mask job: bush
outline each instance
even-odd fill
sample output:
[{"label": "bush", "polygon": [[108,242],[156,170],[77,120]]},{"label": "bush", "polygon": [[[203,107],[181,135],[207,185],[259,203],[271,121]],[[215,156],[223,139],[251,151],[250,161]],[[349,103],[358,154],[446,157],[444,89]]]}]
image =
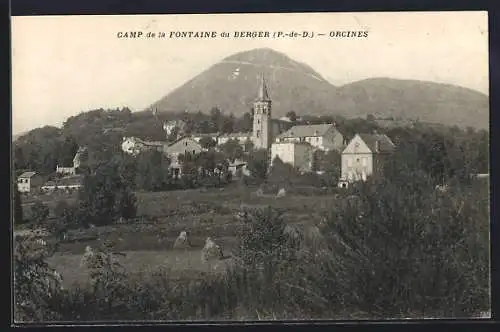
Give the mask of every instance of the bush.
[{"label": "bush", "polygon": [[21,322],[55,320],[60,319],[58,313],[51,308],[51,302],[61,291],[61,280],[58,274],[46,263],[46,259],[53,254],[55,247],[41,238],[33,235],[27,235],[22,237],[17,236],[14,242],[14,292],[15,306],[14,308],[15,320]]},{"label": "bush", "polygon": [[321,283],[325,292],[335,288],[342,298],[337,303],[369,313],[373,317],[466,317],[489,308],[489,224],[487,196],[482,195],[470,187],[455,187],[453,191],[443,194],[435,191],[430,178],[410,173],[400,174],[398,182],[382,181],[365,185],[360,191],[361,209],[355,209],[350,204],[330,215],[328,227],[333,257],[322,268],[332,275]]},{"label": "bush", "polygon": [[43,224],[43,223],[48,217],[50,212],[48,206],[38,199],[33,205],[31,209],[31,220],[34,224],[39,225]]}]

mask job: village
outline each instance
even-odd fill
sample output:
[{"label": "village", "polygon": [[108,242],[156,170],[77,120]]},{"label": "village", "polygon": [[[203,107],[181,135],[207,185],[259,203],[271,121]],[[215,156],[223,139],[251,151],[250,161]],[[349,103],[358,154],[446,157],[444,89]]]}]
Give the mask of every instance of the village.
[{"label": "village", "polygon": [[[166,121],[162,124],[167,137],[176,137],[170,142],[149,141],[134,137],[123,137],[121,148],[123,152],[132,156],[136,156],[145,151],[160,151],[170,158],[169,173],[180,178],[183,173],[179,156],[195,155],[207,150],[211,146],[216,148],[230,141],[240,145],[245,153],[250,149],[262,149],[267,150],[270,168],[274,160],[278,159],[303,173],[313,172],[314,153],[319,150],[324,152],[337,151],[341,156],[340,170],[338,186],[346,189],[350,182],[364,181],[370,176],[381,173],[384,162],[396,147],[387,135],[375,133],[357,133],[349,142],[335,123],[307,125],[294,125],[289,118],[272,119],[272,101],[269,95],[264,76],[262,75],[260,85],[254,105],[253,132],[224,134],[215,133],[209,134],[184,134],[186,124],[181,120]],[[57,166],[55,171],[56,177],[44,183],[44,177],[38,174],[36,170],[29,170],[19,176],[17,182],[18,189],[21,193],[50,192],[55,190],[72,191],[82,187],[82,175],[77,174],[87,147],[80,147],[74,157],[72,166]],[[243,160],[236,159],[227,161],[227,170],[236,179],[244,175],[250,175]]]}]

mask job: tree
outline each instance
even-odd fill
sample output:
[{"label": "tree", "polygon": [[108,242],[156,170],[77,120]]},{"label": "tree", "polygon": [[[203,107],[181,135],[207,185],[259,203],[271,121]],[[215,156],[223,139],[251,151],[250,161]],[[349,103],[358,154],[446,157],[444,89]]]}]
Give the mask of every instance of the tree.
[{"label": "tree", "polygon": [[268,162],[268,155],[267,150],[263,149],[258,149],[260,150],[253,151],[249,154],[248,159],[247,169],[249,170],[251,174],[254,178],[262,180],[266,178],[267,174]]},{"label": "tree", "polygon": [[332,150],[325,152],[320,150],[314,151],[313,160],[313,170],[318,171],[322,171],[334,174],[339,174],[341,166],[341,155],[337,150]]},{"label": "tree", "polygon": [[156,151],[146,151],[137,156],[136,184],[137,188],[148,191],[155,191],[164,189],[169,175],[169,170],[170,160],[162,152]]},{"label": "tree", "polygon": [[14,223],[16,224],[20,224],[24,222],[23,217],[23,212],[21,199],[19,191],[16,183],[14,183]]},{"label": "tree", "polygon": [[202,137],[199,142],[202,147],[202,148],[206,149],[210,149],[215,147],[216,145],[216,141],[210,137],[206,136],[208,137]]},{"label": "tree", "polygon": [[62,238],[67,231],[72,228],[76,228],[80,225],[77,218],[77,207],[75,206],[69,205],[67,201],[61,199],[56,205],[54,209],[55,221],[52,227],[52,231],[56,236],[58,238]]},{"label": "tree", "polygon": [[254,144],[252,140],[251,139],[247,139],[244,143],[244,151],[248,153],[249,152],[253,150],[254,148]]},{"label": "tree", "polygon": [[236,126],[238,131],[241,132],[248,132],[252,131],[253,125],[253,121],[252,114],[249,112],[245,112],[241,118],[237,121],[237,125]]},{"label": "tree", "polygon": [[195,165],[200,168],[201,168],[202,176],[209,176],[213,175],[213,172],[216,167],[216,153],[213,151],[202,151],[201,153],[197,154],[195,160]]},{"label": "tree", "polygon": [[294,179],[299,176],[291,164],[285,163],[277,156],[273,159],[268,178],[269,182],[287,186],[291,184]]},{"label": "tree", "polygon": [[223,121],[223,116],[221,110],[217,107],[213,107],[210,111],[210,127],[212,128],[211,132],[218,132],[222,131]]},{"label": "tree", "polygon": [[131,206],[135,206],[135,197],[126,183],[120,175],[118,162],[113,160],[99,167],[94,175],[85,176],[83,189],[80,192],[80,214],[81,222],[85,224],[92,223],[98,225],[104,225],[109,224],[120,217],[131,218],[133,215]]},{"label": "tree", "polygon": [[223,121],[222,119],[222,124],[220,130],[223,133],[231,133],[234,131],[235,123],[235,118],[233,114],[230,114],[229,117],[224,117]]},{"label": "tree", "polygon": [[295,112],[295,111],[291,110],[293,111],[290,111],[286,113],[286,117],[288,117],[289,118],[291,122],[295,122],[297,120],[297,116]]},{"label": "tree", "polygon": [[72,136],[61,137],[60,149],[56,152],[58,152],[57,163],[61,166],[71,166],[73,162],[73,159],[75,155],[78,150],[78,145],[75,140]]},{"label": "tree", "polygon": [[244,154],[243,148],[237,139],[230,139],[225,143],[220,146],[220,150],[225,154],[227,158],[234,161],[236,159],[241,159]]},{"label": "tree", "polygon": [[36,224],[39,225],[41,224],[48,218],[49,214],[49,210],[48,206],[38,199],[31,208],[32,214],[31,220]]}]

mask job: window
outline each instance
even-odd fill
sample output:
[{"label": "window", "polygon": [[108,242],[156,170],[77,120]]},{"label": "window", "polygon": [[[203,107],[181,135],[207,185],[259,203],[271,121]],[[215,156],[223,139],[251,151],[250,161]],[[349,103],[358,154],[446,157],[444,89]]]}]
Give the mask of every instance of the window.
[{"label": "window", "polygon": [[360,158],[356,158],[356,163],[359,163],[360,162]]},{"label": "window", "polygon": [[260,136],[260,130],[257,130],[256,135],[257,138],[261,137]]},{"label": "window", "polygon": [[196,151],[194,150],[192,150],[193,155],[197,154],[196,153]]},{"label": "window", "polygon": [[260,120],[258,118],[257,123],[258,124],[260,124]]},{"label": "window", "polygon": [[364,158],[362,158],[362,166],[366,167],[367,165],[367,161],[368,161],[366,157]]}]

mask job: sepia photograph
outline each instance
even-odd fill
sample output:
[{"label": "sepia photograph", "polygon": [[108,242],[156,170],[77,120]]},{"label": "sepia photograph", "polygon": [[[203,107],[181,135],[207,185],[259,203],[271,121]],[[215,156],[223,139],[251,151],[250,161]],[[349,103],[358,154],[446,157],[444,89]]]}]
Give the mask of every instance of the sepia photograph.
[{"label": "sepia photograph", "polygon": [[451,11],[443,12],[366,12],[235,14],[16,16],[11,18],[12,90],[11,131],[12,319],[15,324],[174,322],[347,321],[441,319],[491,319],[489,101],[488,12],[482,11]]}]

